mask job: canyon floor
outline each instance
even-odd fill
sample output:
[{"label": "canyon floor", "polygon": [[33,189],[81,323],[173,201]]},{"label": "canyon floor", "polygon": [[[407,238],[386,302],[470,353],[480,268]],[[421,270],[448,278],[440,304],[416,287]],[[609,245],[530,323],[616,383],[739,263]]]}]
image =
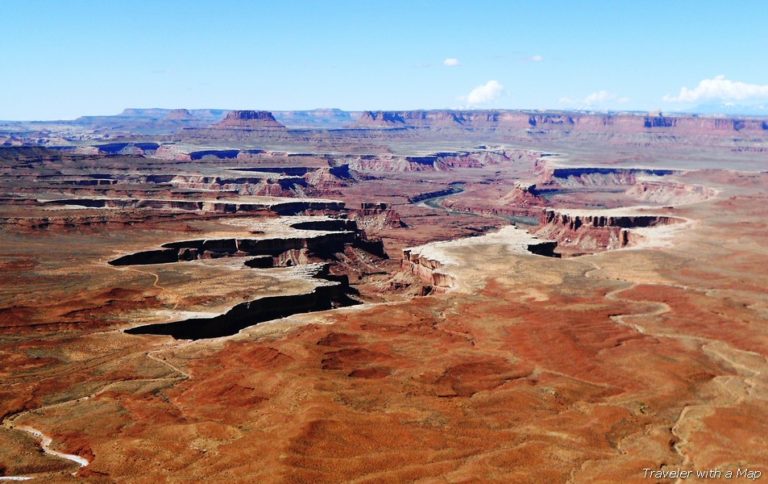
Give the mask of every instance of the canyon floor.
[{"label": "canyon floor", "polygon": [[0,416],[0,479],[57,481],[413,482],[648,482],[647,471],[708,470],[768,472],[768,180],[766,151],[673,141],[610,143],[600,139],[514,139],[478,134],[401,137],[383,129],[366,138],[356,137],[254,134],[248,139],[128,140],[118,146],[69,148],[0,147]]}]

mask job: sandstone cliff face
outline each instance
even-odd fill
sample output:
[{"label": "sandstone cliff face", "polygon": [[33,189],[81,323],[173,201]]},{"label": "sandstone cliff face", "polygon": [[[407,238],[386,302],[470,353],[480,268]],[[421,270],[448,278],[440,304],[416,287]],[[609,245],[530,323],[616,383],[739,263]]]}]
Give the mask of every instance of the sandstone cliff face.
[{"label": "sandstone cliff face", "polygon": [[[252,257],[250,267],[258,266],[263,267],[305,265],[316,259],[333,259],[333,254],[343,253],[350,245],[380,257],[386,257],[381,241],[377,239],[370,239],[354,220],[339,219],[309,218],[302,221],[291,223],[290,228],[305,232],[286,233],[288,235],[271,238],[218,238],[186,240],[166,243],[159,248],[130,253],[109,261],[110,265],[121,266],[156,264],[228,257]],[[271,257],[270,263],[265,257]]]},{"label": "sandstone cliff face", "polygon": [[325,167],[314,170],[308,171],[303,177],[306,183],[319,190],[324,191],[335,189],[346,186],[350,183],[354,181],[350,172],[348,165],[341,165],[333,167]]},{"label": "sandstone cliff face", "polygon": [[715,198],[719,192],[716,188],[686,183],[678,180],[684,179],[685,172],[667,169],[598,167],[558,167],[544,160],[538,160],[535,165],[536,178],[539,184],[531,189],[534,193],[544,195],[562,190],[579,191],[604,190],[621,193],[638,201],[661,205],[677,205],[695,203]]},{"label": "sandstone cliff face", "polygon": [[187,109],[173,109],[165,115],[164,119],[170,121],[190,121],[195,119],[191,112]]},{"label": "sandstone cliff face", "polygon": [[206,318],[195,318],[167,323],[155,323],[126,329],[127,334],[146,334],[169,335],[175,338],[195,340],[209,338],[214,338],[233,335],[243,329],[261,322],[280,318],[296,314],[326,310],[360,303],[349,297],[349,282],[347,276],[333,274],[329,263],[307,264],[302,271],[306,276],[321,280],[310,292],[263,297],[240,303],[220,315]]},{"label": "sandstone cliff face", "polygon": [[229,129],[242,129],[246,130],[253,129],[283,129],[286,127],[278,122],[270,112],[266,111],[240,110],[236,111],[230,111],[223,120],[213,125],[214,128]]},{"label": "sandstone cliff face", "polygon": [[401,266],[403,270],[413,275],[426,286],[425,293],[431,293],[433,292],[442,293],[447,291],[455,286],[455,281],[452,275],[441,270],[444,264],[438,260],[430,258],[420,252],[415,252],[410,249],[404,249]]},{"label": "sandstone cliff face", "polygon": [[354,171],[363,172],[369,171],[376,172],[411,172],[448,170],[456,168],[478,168],[528,158],[531,154],[525,150],[501,150],[495,151],[483,150],[476,151],[439,152],[427,155],[419,156],[373,155],[364,155],[349,161],[349,168]]},{"label": "sandstone cliff face", "polygon": [[[576,125],[576,121],[573,116],[565,114],[533,114],[528,116],[528,123],[531,128],[541,127],[549,127],[553,126],[560,127],[571,128]],[[508,120],[513,122],[513,117]],[[510,122],[511,125],[516,123]]]},{"label": "sandstone cliff face", "polygon": [[450,290],[467,290],[477,279],[477,266],[468,266],[461,263],[456,254],[478,251],[482,248],[498,244],[502,245],[511,253],[528,256],[561,257],[555,252],[557,241],[542,239],[514,226],[508,225],[495,232],[476,237],[469,237],[445,241],[434,242],[419,246],[404,249],[401,264],[403,271],[412,275],[424,284],[424,293],[443,292]]},{"label": "sandstone cliff face", "polygon": [[610,227],[625,228],[648,227],[665,224],[674,223],[675,218],[663,215],[644,215],[640,214],[624,215],[604,215],[596,213],[592,214],[586,213],[580,214],[578,213],[574,214],[559,212],[551,209],[545,211],[545,223],[566,227],[572,230],[576,230],[582,227],[603,228]]},{"label": "sandstone cliff face", "polygon": [[290,128],[317,129],[338,129],[346,127],[354,122],[359,116],[361,112],[351,112],[338,109],[313,109],[315,110],[292,111],[273,111],[273,114],[278,121]]},{"label": "sandstone cliff face", "polygon": [[518,127],[526,127],[527,115],[512,116],[493,111],[465,111],[438,110],[434,111],[365,111],[357,121],[357,126],[361,127],[376,128],[453,128],[464,129],[493,128],[498,126],[502,120],[509,126],[513,126],[516,121],[525,120]]},{"label": "sandstone cliff face", "polygon": [[42,202],[43,205],[58,206],[77,206],[89,208],[149,209],[160,210],[186,211],[228,214],[244,212],[263,212],[270,211],[282,215],[293,215],[308,211],[327,212],[334,213],[344,209],[344,202],[331,200],[287,198],[258,201],[242,201],[204,200],[141,199],[131,198],[73,198],[69,199],[58,199]]},{"label": "sandstone cliff face", "polygon": [[395,228],[406,227],[406,225],[401,219],[399,214],[385,203],[377,202],[362,202],[359,210],[350,210],[349,216],[351,220],[354,220],[360,228],[367,231],[374,230],[374,231],[389,228]]},{"label": "sandstone cliff face", "polygon": [[171,144],[162,144],[155,152],[154,157],[160,159],[180,161],[191,161],[191,153],[177,145]]},{"label": "sandstone cliff face", "polygon": [[544,214],[542,224],[534,234],[558,241],[558,246],[563,253],[571,253],[571,255],[623,248],[633,244],[638,238],[633,236],[632,229],[639,228],[646,228],[677,223],[683,221],[674,217],[656,214],[624,214],[608,211],[601,213],[597,211],[591,213],[578,211],[570,212],[564,212],[548,209]]},{"label": "sandstone cliff face", "polygon": [[518,182],[514,186],[507,194],[502,197],[500,201],[505,205],[511,205],[515,207],[540,207],[546,205],[548,201],[537,194],[537,188],[535,184]]},{"label": "sandstone cliff face", "polygon": [[563,112],[483,111],[464,111],[442,110],[420,111],[365,111],[358,120],[355,126],[369,128],[403,128],[518,131],[526,130],[532,133],[545,134],[549,132],[562,133],[621,134],[644,133],[666,133],[678,135],[727,136],[746,133],[764,135],[767,129],[765,120],[749,118],[723,118],[692,115],[666,116],[659,114],[648,115]]},{"label": "sandstone cliff face", "polygon": [[674,174],[674,170],[658,169],[626,168],[592,167],[576,167],[572,168],[548,167],[540,165],[538,178],[542,186],[553,185],[570,188],[579,187],[601,187],[613,185],[634,185],[641,177],[659,177]]},{"label": "sandstone cliff face", "polygon": [[429,171],[435,169],[434,160],[428,159],[424,157],[405,157],[390,155],[365,155],[349,161],[349,169],[360,172],[408,172]]},{"label": "sandstone cliff face", "polygon": [[718,191],[713,188],[700,185],[695,185],[672,182],[641,181],[629,188],[626,193],[642,201],[663,205],[675,204],[675,205],[695,203],[711,199],[717,195]]}]

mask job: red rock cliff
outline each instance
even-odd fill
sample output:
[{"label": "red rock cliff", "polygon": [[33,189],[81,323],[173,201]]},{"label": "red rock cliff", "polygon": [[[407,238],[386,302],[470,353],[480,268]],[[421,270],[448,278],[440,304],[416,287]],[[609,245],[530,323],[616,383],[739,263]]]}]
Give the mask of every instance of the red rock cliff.
[{"label": "red rock cliff", "polygon": [[285,128],[285,126],[278,122],[270,112],[266,111],[240,110],[236,111],[230,111],[223,120],[213,126],[216,128],[233,129],[274,129]]}]

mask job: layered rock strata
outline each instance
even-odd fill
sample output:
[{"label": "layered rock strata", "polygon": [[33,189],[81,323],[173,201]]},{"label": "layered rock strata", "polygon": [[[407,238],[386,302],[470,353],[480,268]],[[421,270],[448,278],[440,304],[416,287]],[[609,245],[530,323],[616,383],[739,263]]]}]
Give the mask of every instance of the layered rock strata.
[{"label": "layered rock strata", "polygon": [[330,273],[328,264],[316,264],[306,268],[307,275],[323,280],[311,292],[259,298],[236,305],[224,314],[208,318],[197,318],[174,322],[145,325],[127,329],[126,333],[137,334],[169,335],[177,339],[194,340],[230,336],[247,327],[266,321],[282,318],[296,314],[326,310],[359,303],[347,295],[349,290],[348,279],[344,276],[335,276]]},{"label": "layered rock strata", "polygon": [[507,226],[496,232],[481,236],[434,243],[404,249],[401,266],[404,271],[413,275],[425,285],[424,293],[438,293],[461,288],[470,283],[462,274],[463,270],[459,265],[458,259],[451,254],[455,250],[461,251],[476,246],[484,246],[498,244],[503,246],[512,253],[526,255],[536,255],[550,257],[559,257],[555,252],[557,242],[539,238],[513,226]]},{"label": "layered rock strata", "polygon": [[285,126],[278,122],[274,117],[271,112],[265,111],[240,110],[230,111],[223,120],[213,125],[214,128],[221,129],[241,129],[245,130],[260,129],[285,129]]},{"label": "layered rock strata", "polygon": [[631,209],[624,211],[611,210],[595,211],[573,210],[569,211],[546,209],[541,226],[535,231],[536,235],[553,239],[558,241],[559,251],[573,255],[623,248],[637,243],[640,239],[634,234],[633,229],[642,229],[685,222],[682,219],[664,214],[633,213]]},{"label": "layered rock strata", "polygon": [[251,260],[251,264],[269,266],[305,264],[313,258],[330,258],[333,254],[344,252],[346,245],[360,248],[379,257],[386,257],[382,242],[377,239],[369,239],[354,221],[342,219],[311,219],[291,224],[290,228],[299,231],[307,231],[318,232],[302,235],[298,231],[295,236],[290,232],[280,237],[247,237],[215,238],[177,241],[163,244],[161,248],[135,252],[111,260],[109,264],[116,266],[159,264],[226,257],[272,257],[272,263],[268,264],[265,259]]},{"label": "layered rock strata", "polygon": [[373,128],[406,128],[466,130],[527,130],[533,132],[544,132],[548,131],[596,133],[620,133],[627,134],[647,132],[664,132],[672,134],[695,134],[715,136],[732,136],[738,134],[746,134],[765,135],[768,130],[763,119],[755,118],[724,118],[711,116],[681,115],[670,116],[657,113],[642,115],[626,113],[536,112],[512,111],[469,111],[439,110],[427,111],[365,111],[355,124],[360,127]]}]

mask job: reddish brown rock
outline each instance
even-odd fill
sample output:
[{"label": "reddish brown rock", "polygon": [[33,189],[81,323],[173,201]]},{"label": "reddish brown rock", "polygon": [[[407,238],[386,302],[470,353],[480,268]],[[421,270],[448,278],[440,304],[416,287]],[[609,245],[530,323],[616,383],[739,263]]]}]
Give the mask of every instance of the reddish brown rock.
[{"label": "reddish brown rock", "polygon": [[278,122],[270,112],[265,111],[241,110],[239,111],[230,111],[223,120],[214,125],[215,128],[226,129],[283,129],[286,127]]}]

